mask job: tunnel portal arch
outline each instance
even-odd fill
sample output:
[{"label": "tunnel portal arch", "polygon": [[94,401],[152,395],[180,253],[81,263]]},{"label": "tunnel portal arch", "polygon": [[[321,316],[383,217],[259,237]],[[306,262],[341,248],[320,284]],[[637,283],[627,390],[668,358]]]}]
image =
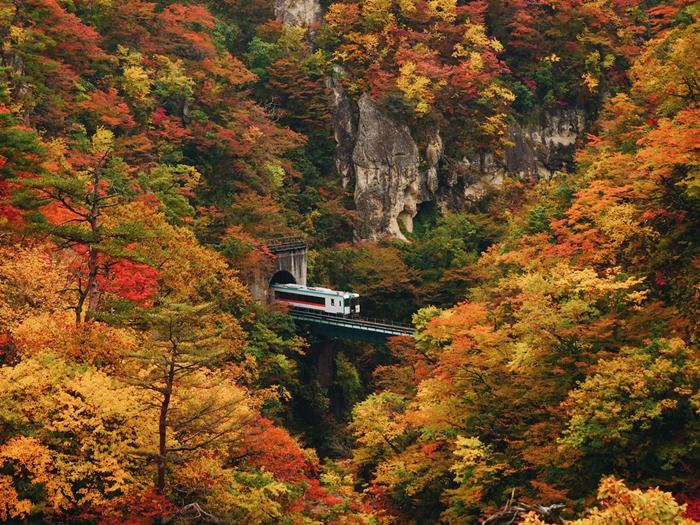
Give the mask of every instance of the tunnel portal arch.
[{"label": "tunnel portal arch", "polygon": [[259,301],[265,303],[271,301],[270,286],[274,284],[295,284],[303,286],[307,286],[307,240],[302,237],[281,237],[269,241],[267,246],[273,257],[273,265],[271,269],[261,266],[248,283],[254,298]]},{"label": "tunnel portal arch", "polygon": [[285,270],[278,270],[272,277],[269,282],[269,286],[276,284],[298,284],[294,276],[289,271]]}]

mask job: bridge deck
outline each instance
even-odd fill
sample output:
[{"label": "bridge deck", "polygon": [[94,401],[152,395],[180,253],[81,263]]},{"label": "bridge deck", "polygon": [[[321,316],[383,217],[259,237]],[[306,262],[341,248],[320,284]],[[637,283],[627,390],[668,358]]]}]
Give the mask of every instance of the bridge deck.
[{"label": "bridge deck", "polygon": [[392,336],[413,336],[415,329],[409,325],[405,325],[359,318],[348,318],[316,311],[299,308],[290,308],[289,311],[290,316],[298,320],[317,324],[321,324],[349,329],[355,331],[370,333],[391,337]]}]

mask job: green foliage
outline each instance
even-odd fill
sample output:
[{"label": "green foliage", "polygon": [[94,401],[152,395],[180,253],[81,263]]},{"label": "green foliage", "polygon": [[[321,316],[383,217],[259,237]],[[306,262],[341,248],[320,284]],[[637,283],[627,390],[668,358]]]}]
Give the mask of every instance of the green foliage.
[{"label": "green foliage", "polygon": [[171,223],[180,224],[185,219],[194,217],[195,211],[188,198],[200,181],[201,176],[194,166],[182,165],[161,165],[150,172],[141,176],[139,181],[143,191],[154,194],[162,204],[162,211]]},{"label": "green foliage", "polygon": [[631,479],[643,476],[651,476],[664,471],[671,473],[685,465],[698,462],[699,452],[693,444],[697,442],[700,429],[700,368],[695,350],[686,346],[681,340],[655,341],[644,348],[623,349],[618,357],[602,361],[597,365],[595,374],[590,376],[576,389],[570,392],[566,405],[569,416],[568,426],[561,442],[563,446],[577,449],[585,462],[587,475],[595,476],[609,467]]},{"label": "green foliage", "polygon": [[335,373],[334,388],[336,388],[342,393],[342,405],[346,407],[353,407],[358,400],[360,395],[364,389],[358,372],[354,365],[342,352],[336,355],[335,364]]},{"label": "green foliage", "polygon": [[479,256],[490,244],[497,233],[483,216],[468,214],[449,213],[436,219],[435,224],[412,237],[410,243],[400,245],[403,260],[410,268],[415,270],[419,277],[418,294],[425,303],[448,304],[465,294],[468,286],[474,282],[474,276],[469,270],[475,263]]}]

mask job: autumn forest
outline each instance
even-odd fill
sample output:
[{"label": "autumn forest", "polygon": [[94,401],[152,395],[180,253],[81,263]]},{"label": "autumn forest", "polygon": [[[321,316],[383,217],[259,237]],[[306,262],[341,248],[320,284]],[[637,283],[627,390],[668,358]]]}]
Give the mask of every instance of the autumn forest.
[{"label": "autumn forest", "polygon": [[[691,0],[0,0],[0,522],[22,524],[477,525],[700,525],[700,4]],[[412,325],[415,333],[372,342],[329,336],[298,320],[265,289],[278,261],[270,243],[293,235],[308,246],[308,285],[358,293],[362,316]]]}]

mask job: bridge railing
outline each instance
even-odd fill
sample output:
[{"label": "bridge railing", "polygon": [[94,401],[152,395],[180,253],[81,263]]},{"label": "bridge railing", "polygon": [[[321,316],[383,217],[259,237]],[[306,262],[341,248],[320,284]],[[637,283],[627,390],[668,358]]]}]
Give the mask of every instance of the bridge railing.
[{"label": "bridge railing", "polygon": [[282,237],[271,239],[267,241],[267,246],[272,252],[279,251],[285,251],[290,250],[303,249],[307,247],[307,239],[301,236],[285,236],[287,237]]},{"label": "bridge railing", "polygon": [[313,316],[329,320],[336,320],[340,323],[351,325],[354,324],[368,326],[373,326],[380,329],[384,328],[386,329],[400,331],[407,333],[412,333],[416,330],[412,325],[385,320],[362,317],[346,317],[301,307],[293,307],[289,309],[290,314],[298,313],[309,316]]}]

